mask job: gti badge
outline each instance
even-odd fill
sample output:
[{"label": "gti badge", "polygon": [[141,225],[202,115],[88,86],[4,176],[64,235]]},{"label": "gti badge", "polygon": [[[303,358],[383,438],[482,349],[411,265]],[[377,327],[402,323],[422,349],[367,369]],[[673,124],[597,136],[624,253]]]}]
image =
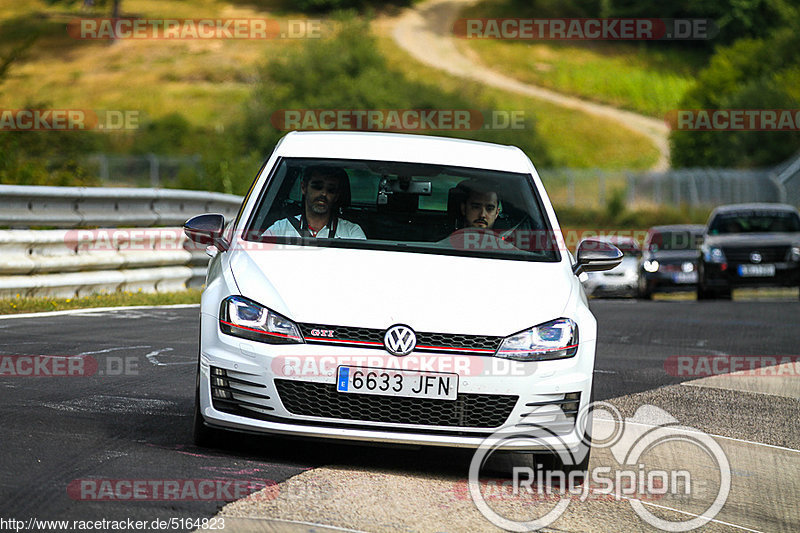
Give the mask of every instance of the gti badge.
[{"label": "gti badge", "polygon": [[410,327],[402,325],[395,325],[388,329],[384,337],[384,344],[388,352],[396,356],[404,356],[410,354],[416,345],[416,335]]}]

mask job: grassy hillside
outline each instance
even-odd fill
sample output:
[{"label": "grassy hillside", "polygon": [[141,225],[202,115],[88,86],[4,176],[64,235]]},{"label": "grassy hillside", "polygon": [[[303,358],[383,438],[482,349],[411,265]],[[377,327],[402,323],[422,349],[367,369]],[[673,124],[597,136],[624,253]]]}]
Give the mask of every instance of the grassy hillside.
[{"label": "grassy hillside", "polygon": [[[487,65],[523,81],[599,102],[661,118],[667,111],[676,109],[683,95],[693,86],[695,77],[707,57],[705,53],[691,51],[668,42],[647,44],[627,42],[593,41],[580,42],[538,41],[520,41],[485,39],[462,39],[460,45],[472,51]],[[505,3],[488,0],[464,10],[462,18],[482,18],[519,16],[504,11]]]},{"label": "grassy hillside", "polygon": [[[619,126],[616,122],[596,117],[579,111],[567,109],[545,102],[517,95],[458,78],[421,64],[397,47],[389,37],[384,35],[379,41],[381,50],[394,67],[398,69],[409,79],[434,84],[447,90],[458,91],[485,108],[494,108],[521,111],[530,122],[531,128],[518,132],[518,136],[535,133],[539,134],[554,167],[624,169],[645,169],[651,167],[657,159],[657,150],[646,138]],[[536,164],[538,154],[528,154]]]},{"label": "grassy hillside", "polygon": [[[66,24],[75,17],[106,17],[107,10],[83,11],[80,3],[51,5],[41,0],[26,2],[0,0],[0,55],[30,34],[40,35],[21,61],[14,64],[0,90],[4,108],[17,108],[43,104],[51,107],[137,110],[153,120],[178,110],[191,124],[213,128],[223,126],[248,95],[258,66],[267,57],[281,56],[286,48],[296,45],[299,41],[283,40],[121,40],[111,44],[105,41],[75,40],[66,33]],[[277,17],[269,10],[252,7],[252,3],[241,4],[210,0],[194,0],[179,2],[122,0],[123,14],[154,18],[189,18],[212,17],[242,18],[292,18],[287,14]]]},{"label": "grassy hillside", "polygon": [[[20,61],[13,64],[0,88],[4,108],[44,107],[137,110],[143,118],[141,126],[177,112],[193,127],[218,133],[243,120],[245,103],[251,98],[262,64],[287,57],[292,48],[305,46],[303,40],[122,40],[115,43],[75,40],[64,31],[66,23],[78,16],[97,17],[107,16],[106,10],[84,11],[81,2],[51,4],[43,0],[21,3],[10,0],[0,0],[0,56],[32,34],[39,36]],[[543,150],[554,166],[620,168],[646,168],[654,162],[657,154],[648,141],[609,122],[583,114],[456,80],[426,68],[407,57],[385,35],[380,40],[380,50],[387,57],[389,66],[386,76],[394,78],[399,70],[406,78],[462,95],[472,109],[524,110],[528,128],[518,134],[521,141],[526,141],[525,135],[540,135]],[[227,2],[219,0],[187,0],[182,2],[122,0],[123,15],[156,18],[207,17],[292,19],[305,18],[304,14],[285,12],[282,2]],[[126,140],[115,140],[114,149],[126,151]]]}]

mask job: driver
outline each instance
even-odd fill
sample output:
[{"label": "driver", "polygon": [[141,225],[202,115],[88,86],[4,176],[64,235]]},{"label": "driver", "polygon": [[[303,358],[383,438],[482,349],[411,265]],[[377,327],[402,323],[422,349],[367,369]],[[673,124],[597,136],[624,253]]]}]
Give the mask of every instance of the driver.
[{"label": "driver", "polygon": [[312,166],[305,169],[301,183],[303,212],[299,215],[278,220],[266,230],[265,235],[294,237],[366,239],[365,234],[360,226],[338,216],[341,193],[348,179],[346,171],[342,168],[327,166]]},{"label": "driver", "polygon": [[476,228],[491,229],[500,213],[500,206],[499,197],[496,190],[487,184],[476,181],[465,182],[462,187],[466,190],[466,195],[461,204],[461,213],[464,218],[464,228]]}]

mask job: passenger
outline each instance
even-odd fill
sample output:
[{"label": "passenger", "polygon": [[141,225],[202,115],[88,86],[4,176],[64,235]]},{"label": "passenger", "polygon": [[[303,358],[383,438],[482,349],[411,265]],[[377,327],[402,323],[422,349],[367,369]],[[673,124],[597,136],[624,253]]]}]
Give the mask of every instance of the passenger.
[{"label": "passenger", "polygon": [[265,235],[294,237],[366,239],[365,233],[359,225],[339,217],[341,195],[348,182],[346,170],[337,167],[321,166],[313,166],[305,169],[301,183],[303,212],[299,215],[278,220],[266,230]]},{"label": "passenger", "polygon": [[491,229],[500,213],[500,206],[499,197],[496,191],[492,190],[491,186],[475,181],[463,184],[462,188],[466,189],[466,195],[461,204],[461,213],[464,218],[464,228],[476,228]]}]

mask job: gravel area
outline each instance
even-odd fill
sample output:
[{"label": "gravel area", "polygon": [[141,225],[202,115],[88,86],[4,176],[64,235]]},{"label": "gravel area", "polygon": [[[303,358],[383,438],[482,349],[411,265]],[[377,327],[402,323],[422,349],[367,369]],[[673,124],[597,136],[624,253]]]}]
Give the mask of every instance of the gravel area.
[{"label": "gravel area", "polygon": [[684,425],[696,428],[707,433],[800,450],[800,400],[778,396],[687,385],[673,385],[609,400],[614,405],[618,407],[623,416],[631,417],[641,405],[654,405],[666,411]]}]

